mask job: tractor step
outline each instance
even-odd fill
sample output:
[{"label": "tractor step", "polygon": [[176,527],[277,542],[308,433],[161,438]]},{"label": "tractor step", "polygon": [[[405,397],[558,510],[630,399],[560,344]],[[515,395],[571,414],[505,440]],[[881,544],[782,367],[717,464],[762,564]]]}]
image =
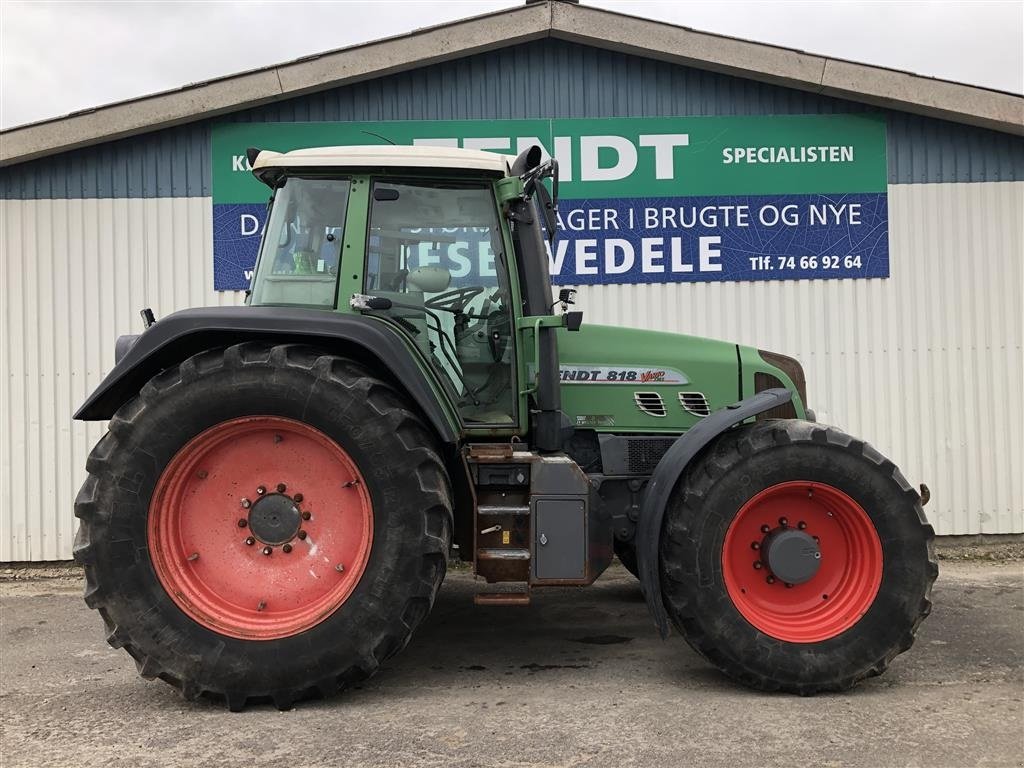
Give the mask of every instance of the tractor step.
[{"label": "tractor step", "polygon": [[474,604],[478,606],[526,606],[530,604],[531,597],[529,591],[524,591],[514,592],[503,592],[481,593],[474,595]]}]

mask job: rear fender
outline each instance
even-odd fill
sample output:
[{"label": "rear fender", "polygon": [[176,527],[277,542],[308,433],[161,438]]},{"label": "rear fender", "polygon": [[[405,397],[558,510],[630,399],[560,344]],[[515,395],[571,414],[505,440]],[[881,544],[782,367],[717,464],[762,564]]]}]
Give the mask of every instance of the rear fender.
[{"label": "rear fender", "polygon": [[662,638],[667,638],[669,630],[668,617],[664,606],[659,569],[660,561],[659,553],[662,524],[666,508],[671,496],[686,468],[700,452],[718,436],[738,423],[791,401],[793,392],[782,388],[766,390],[712,413],[678,438],[660,460],[644,492],[636,536],[636,549],[640,582],[649,609]]},{"label": "rear fender", "polygon": [[184,310],[170,315],[151,326],[127,349],[119,348],[116,365],[73,416],[81,421],[110,419],[120,406],[136,395],[155,374],[206,349],[227,346],[245,341],[262,340],[278,343],[306,343],[322,347],[329,351],[340,346],[363,362],[371,363],[411,397],[444,444],[454,444],[458,438],[458,431],[437,396],[435,387],[417,363],[413,352],[381,322],[357,315],[293,308],[271,307],[216,307]]}]

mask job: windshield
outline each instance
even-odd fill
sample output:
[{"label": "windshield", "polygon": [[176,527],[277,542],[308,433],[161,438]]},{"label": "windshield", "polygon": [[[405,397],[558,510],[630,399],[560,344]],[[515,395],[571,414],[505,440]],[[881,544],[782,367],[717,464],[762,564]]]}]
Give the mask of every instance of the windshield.
[{"label": "windshield", "polygon": [[276,192],[263,239],[250,300],[251,305],[292,305],[323,308],[335,306],[342,238],[350,187],[349,180],[293,178],[288,179]]},{"label": "windshield", "polygon": [[448,182],[376,181],[373,187],[364,287],[365,292],[394,302],[387,312],[450,382],[465,422],[512,425],[514,414],[509,284],[496,203],[490,185]]}]

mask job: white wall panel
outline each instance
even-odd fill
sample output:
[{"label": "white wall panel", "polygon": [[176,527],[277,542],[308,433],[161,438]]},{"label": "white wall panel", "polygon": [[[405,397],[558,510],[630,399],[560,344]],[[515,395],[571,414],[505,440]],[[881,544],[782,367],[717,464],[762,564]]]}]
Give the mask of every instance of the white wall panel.
[{"label": "white wall panel", "polygon": [[[802,360],[808,373],[810,402],[821,418],[866,438],[897,461],[912,482],[928,482],[934,494],[927,511],[939,534],[1024,532],[1022,304],[1024,297],[1024,183],[891,185],[889,198],[892,277],[888,280],[687,284],[585,287],[579,296],[586,320],[720,337],[792,354]],[[210,198],[0,201],[0,279],[2,283],[0,354],[0,561],[69,559],[74,534],[73,499],[83,478],[85,459],[104,426],[70,421],[71,413],[112,367],[114,337],[141,329],[138,309],[150,305],[158,317],[184,307],[241,303],[240,293],[218,293],[212,290],[212,226]]]},{"label": "white wall panel", "polygon": [[1024,452],[1022,448],[1024,384],[1022,341],[1024,322],[1024,182],[891,185],[889,189],[891,278],[864,280],[584,286],[576,302],[588,321],[726,338],[800,358],[808,375],[809,403],[820,419],[864,438],[895,460],[912,483],[928,483],[933,495],[926,512],[939,534],[1014,533],[1024,532]]},{"label": "white wall panel", "polygon": [[0,202],[0,273],[3,307],[0,317],[0,370],[4,371],[0,399],[0,561],[54,560],[71,558],[74,531],[73,500],[84,477],[85,458],[102,433],[104,424],[71,422],[71,414],[112,367],[115,336],[141,330],[140,308],[151,306],[158,317],[188,306],[241,303],[241,294],[212,291],[212,212],[209,198],[15,200]]}]

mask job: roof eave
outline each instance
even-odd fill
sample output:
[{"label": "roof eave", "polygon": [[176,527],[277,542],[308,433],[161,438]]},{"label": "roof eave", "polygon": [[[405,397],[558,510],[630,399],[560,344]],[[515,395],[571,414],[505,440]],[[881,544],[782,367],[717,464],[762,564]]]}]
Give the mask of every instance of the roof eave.
[{"label": "roof eave", "polygon": [[699,31],[642,18],[569,3],[553,2],[520,6],[290,62],[0,132],[0,167],[104,142],[179,125],[416,68],[515,45],[549,36],[634,55],[1018,135],[1024,135],[1024,97],[1016,95]]},{"label": "roof eave", "polygon": [[1018,95],[918,75],[690,29],[628,15],[555,2],[552,13],[551,35],[561,39],[791,88],[1024,136],[1024,98]]}]

